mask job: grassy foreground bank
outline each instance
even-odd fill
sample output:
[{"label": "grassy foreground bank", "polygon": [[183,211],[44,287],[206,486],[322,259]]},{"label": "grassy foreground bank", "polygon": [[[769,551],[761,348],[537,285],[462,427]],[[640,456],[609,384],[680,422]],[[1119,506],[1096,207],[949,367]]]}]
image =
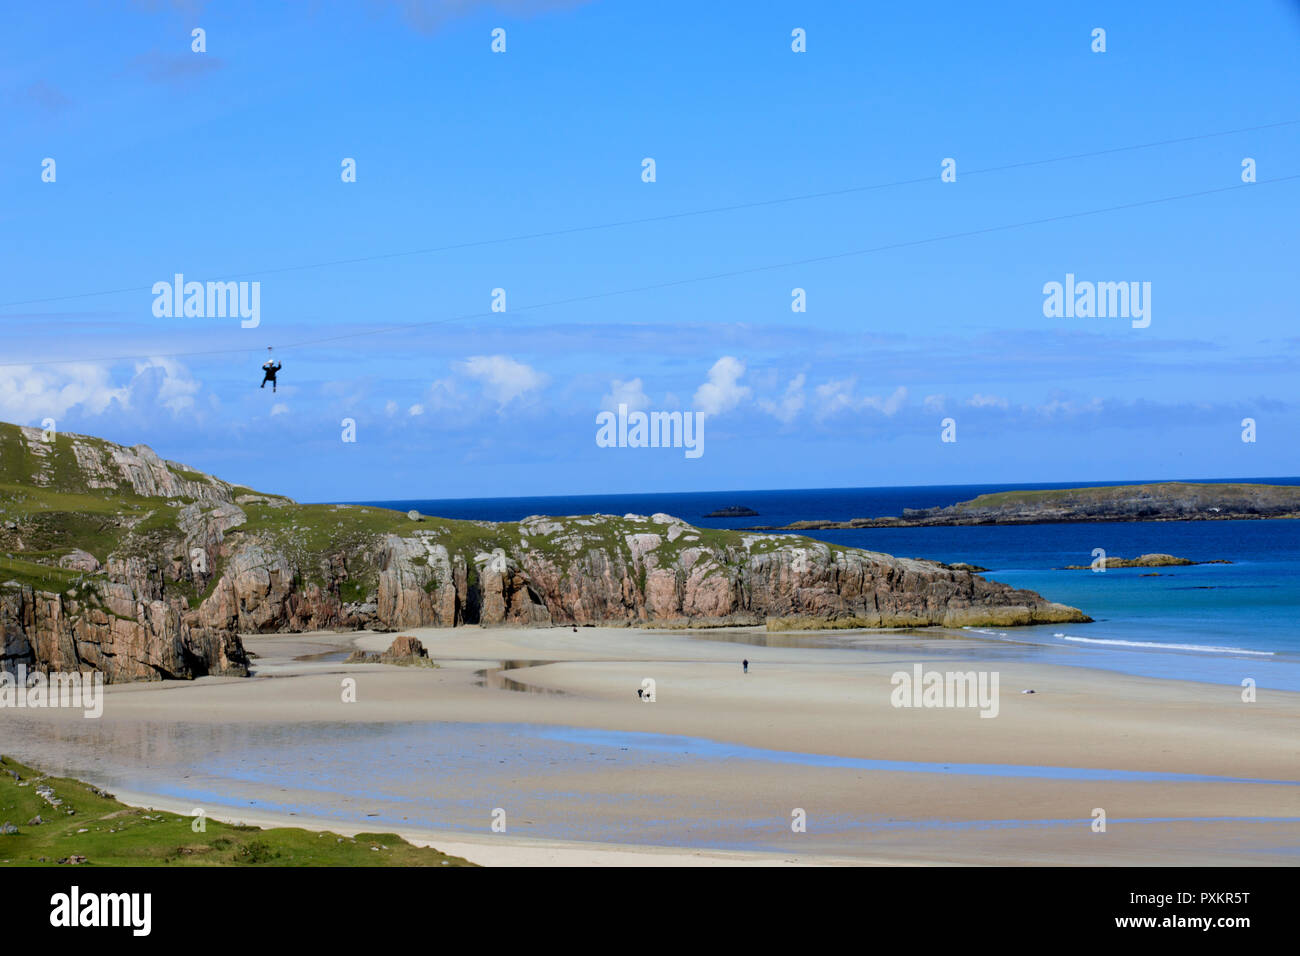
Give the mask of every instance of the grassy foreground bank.
[{"label": "grassy foreground bank", "polygon": [[392,833],[358,833],[354,838],[293,828],[264,829],[205,820],[202,832],[194,832],[192,817],[131,807],[116,800],[113,796],[74,779],[50,777],[0,755],[0,834],[0,866],[82,865],[125,866],[469,866],[469,861],[412,845]]}]

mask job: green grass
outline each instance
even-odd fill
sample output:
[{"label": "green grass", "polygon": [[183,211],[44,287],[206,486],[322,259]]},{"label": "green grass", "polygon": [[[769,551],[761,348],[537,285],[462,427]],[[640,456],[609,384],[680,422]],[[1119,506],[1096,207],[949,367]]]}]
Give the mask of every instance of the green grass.
[{"label": "green grass", "polygon": [[1015,490],[981,495],[969,501],[953,506],[959,508],[1002,507],[1029,504],[1076,502],[1086,499],[1102,502],[1122,499],[1141,494],[1180,496],[1201,493],[1216,497],[1265,493],[1300,498],[1300,488],[1254,483],[1200,483],[1166,482],[1139,485],[1102,486],[1061,489]]},{"label": "green grass", "polygon": [[[26,488],[39,486],[57,491],[70,492],[86,491],[83,472],[73,448],[74,438],[57,431],[49,443],[41,439],[29,440],[16,425],[0,422],[0,484],[10,485],[17,484]],[[108,454],[109,442],[84,436],[76,436],[76,440],[93,449],[103,461]]]},{"label": "green grass", "polygon": [[12,580],[35,589],[60,593],[75,587],[79,578],[90,580],[90,576],[77,572],[2,554],[0,554],[0,583]]},{"label": "green grass", "polygon": [[[191,817],[130,807],[74,779],[47,777],[11,759],[0,756],[0,821],[17,825],[19,833],[0,836],[0,866],[57,866],[59,860],[83,855],[91,866],[469,866],[469,861],[440,853],[436,849],[415,847],[392,833],[362,833],[349,837],[294,828],[262,828],[231,825],[208,819],[203,832],[193,832]],[[54,808],[35,792],[38,785],[49,785],[63,805]],[[27,822],[39,815],[44,822],[30,827]],[[7,771],[15,771],[22,780],[16,782]]]}]

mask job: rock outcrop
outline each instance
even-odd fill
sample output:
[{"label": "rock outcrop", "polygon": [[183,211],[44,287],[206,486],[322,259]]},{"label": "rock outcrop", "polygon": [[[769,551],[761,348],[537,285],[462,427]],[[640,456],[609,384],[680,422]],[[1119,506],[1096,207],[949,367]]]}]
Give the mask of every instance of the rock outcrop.
[{"label": "rock outcrop", "polygon": [[1147,553],[1132,559],[1114,556],[1099,557],[1092,565],[1066,565],[1065,570],[1097,570],[1106,569],[1190,566],[1200,564],[1229,564],[1233,562],[1222,559],[1214,559],[1200,562],[1163,553]]},{"label": "rock outcrop", "polygon": [[703,515],[707,518],[734,517],[756,517],[760,513],[746,506],[740,505],[734,505],[718,509]]},{"label": "rock outcrop", "polygon": [[428,654],[421,641],[411,635],[403,635],[396,638],[387,650],[386,655],[397,659],[418,657],[425,658]]},{"label": "rock outcrop", "polygon": [[[669,516],[594,516],[581,518],[528,517],[517,526],[525,545],[478,554],[471,560],[453,560],[446,548],[427,537],[422,551],[413,539],[391,536],[386,542],[380,574],[378,616],[383,627],[452,626],[463,623],[494,625],[651,624],[658,626],[704,626],[758,624],[774,618],[803,618],[830,622],[852,618],[860,628],[1075,622],[1087,619],[1081,612],[935,562],[906,559],[779,535],[733,535],[724,544],[701,541],[701,533]],[[690,529],[668,541],[669,529]]]},{"label": "rock outcrop", "polygon": [[438,666],[429,659],[427,650],[417,638],[409,635],[403,635],[396,638],[385,652],[381,654],[356,650],[346,658],[345,663],[383,663],[404,666]]},{"label": "rock outcrop", "polygon": [[504,523],[407,518],[407,514],[357,506],[299,505],[286,498],[255,493],[167,462],[142,447],[127,449],[83,436],[60,435],[49,449],[32,450],[41,433],[0,425],[0,505],[8,522],[0,527],[0,667],[102,671],[108,681],[246,674],[247,662],[238,634],[334,629],[390,631],[424,626],[493,625],[544,626],[583,624],[709,626],[785,622],[784,626],[914,627],[1082,622],[1083,613],[948,565],[827,544],[796,536],[699,529],[669,515],[538,516]]},{"label": "rock outcrop", "polygon": [[11,669],[18,663],[47,672],[92,670],[102,672],[106,682],[187,678],[212,674],[246,676],[248,662],[236,631],[207,627],[197,623],[179,600],[138,600],[127,584],[105,580],[103,602],[21,586],[0,589],[0,627],[4,630],[0,649],[0,668]]}]

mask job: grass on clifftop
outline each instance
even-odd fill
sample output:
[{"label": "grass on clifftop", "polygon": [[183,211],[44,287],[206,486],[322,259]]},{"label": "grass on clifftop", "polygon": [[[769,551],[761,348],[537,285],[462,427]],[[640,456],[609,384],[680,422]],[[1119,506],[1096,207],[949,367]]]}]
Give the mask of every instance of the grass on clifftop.
[{"label": "grass on clifftop", "polygon": [[[7,822],[19,828],[17,833],[0,834],[0,866],[56,866],[74,856],[87,858],[81,866],[467,866],[470,862],[427,848],[416,847],[392,833],[360,833],[352,838],[294,828],[267,829],[226,824],[209,819],[204,832],[192,832],[192,817],[131,807],[77,780],[45,776],[11,759],[0,756],[0,826]],[[54,807],[37,792],[37,787],[50,787],[61,805]],[[35,826],[27,823],[39,815],[44,822]]]},{"label": "grass on clifftop", "polygon": [[1002,507],[1020,505],[1038,505],[1054,503],[1076,503],[1081,500],[1089,500],[1100,503],[1128,498],[1140,493],[1156,495],[1183,495],[1198,492],[1211,491],[1221,496],[1267,492],[1300,497],[1300,487],[1251,483],[1210,483],[1163,482],[1135,485],[1099,486],[1051,489],[1014,490],[980,495],[973,499],[951,506],[957,508]]}]

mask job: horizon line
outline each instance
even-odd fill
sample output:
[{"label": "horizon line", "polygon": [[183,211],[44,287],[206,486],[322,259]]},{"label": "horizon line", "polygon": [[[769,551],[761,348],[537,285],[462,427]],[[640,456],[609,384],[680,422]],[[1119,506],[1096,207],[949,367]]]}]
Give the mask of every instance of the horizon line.
[{"label": "horizon line", "polygon": [[386,503],[426,501],[451,502],[481,502],[605,497],[616,498],[625,497],[672,496],[718,494],[767,494],[785,492],[828,492],[997,487],[1005,491],[1042,489],[1057,486],[1084,488],[1094,487],[1182,483],[1187,484],[1219,484],[1236,483],[1259,484],[1300,484],[1300,475],[1291,476],[1204,478],[1169,478],[1150,480],[1085,480],[1077,482],[1025,482],[1012,486],[997,482],[976,482],[944,484],[878,485],[821,487],[722,489],[708,489],[692,491],[597,492],[560,494],[437,498],[406,497],[344,501],[309,501],[302,504],[334,504],[379,507]]}]

